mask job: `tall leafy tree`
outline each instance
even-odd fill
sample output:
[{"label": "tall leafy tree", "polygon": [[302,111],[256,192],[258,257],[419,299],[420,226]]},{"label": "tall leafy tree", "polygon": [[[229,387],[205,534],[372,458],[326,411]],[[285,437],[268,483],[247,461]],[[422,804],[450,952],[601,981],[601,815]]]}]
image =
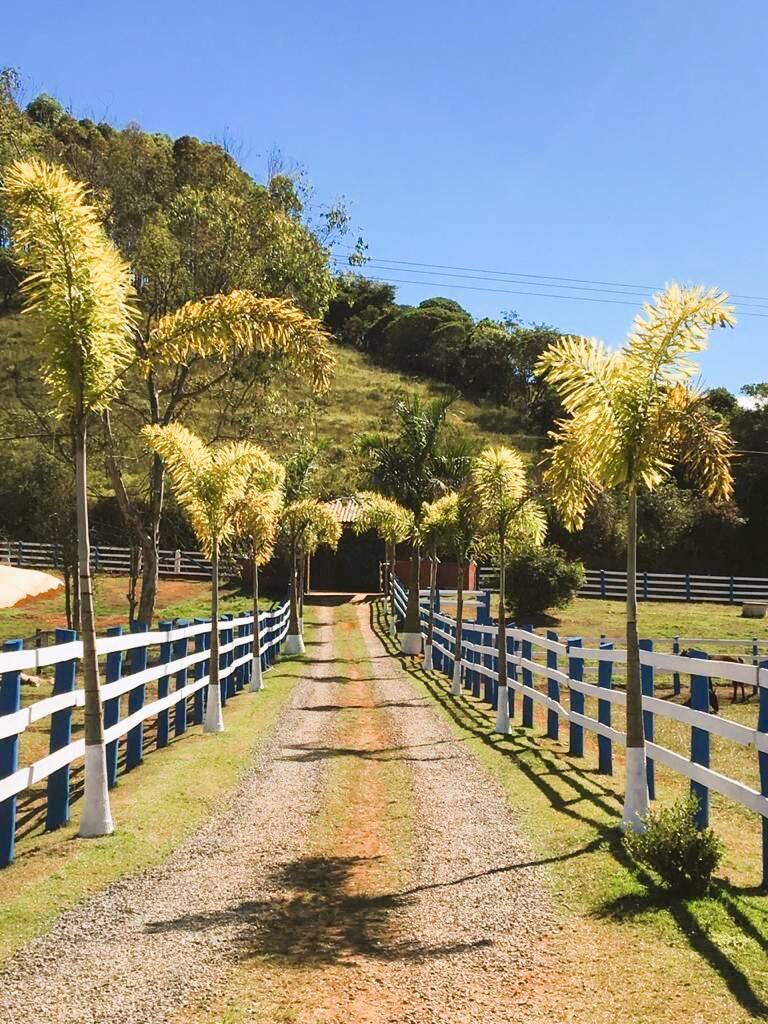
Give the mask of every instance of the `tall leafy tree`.
[{"label": "tall leafy tree", "polygon": [[413,514],[393,500],[371,491],[358,493],[357,500],[360,506],[360,512],[353,524],[354,531],[359,535],[373,529],[384,542],[387,576],[385,583],[390,602],[390,634],[396,637],[396,611],[394,581],[397,545],[414,537],[415,525]]},{"label": "tall leafy tree", "polygon": [[341,535],[341,525],[332,511],[327,505],[315,498],[305,497],[286,504],[282,510],[280,518],[280,529],[287,545],[290,571],[290,616],[286,653],[303,653],[304,647],[299,611],[299,597],[300,583],[299,564],[307,555],[315,552],[320,545],[327,545],[335,550]]},{"label": "tall leafy tree", "polygon": [[431,502],[424,503],[422,509],[419,541],[428,553],[430,565],[427,629],[424,647],[423,667],[427,672],[433,668],[432,653],[439,558],[439,553],[448,548],[450,541],[450,532],[455,514],[455,493],[449,493]]},{"label": "tall leafy tree", "polygon": [[224,727],[219,679],[219,557],[222,548],[234,535],[237,522],[236,515],[248,488],[265,491],[273,488],[279,471],[273,459],[257,445],[246,442],[229,442],[208,446],[191,431],[178,424],[171,424],[164,427],[148,425],[142,431],[147,447],[162,459],[168,471],[177,501],[187,514],[200,544],[212,565],[211,594],[211,616],[212,620],[208,693],[204,722],[204,732],[222,732]]},{"label": "tall leafy tree", "polygon": [[[366,472],[375,489],[398,502],[413,515],[417,534],[420,525],[423,503],[434,499],[460,484],[467,474],[471,457],[469,447],[463,437],[451,434],[446,428],[446,417],[453,399],[443,397],[424,404],[417,395],[397,403],[395,410],[397,426],[395,434],[373,433],[360,437],[359,444]],[[418,541],[413,540],[410,564],[408,605],[401,645],[404,653],[417,654],[421,649],[419,616],[420,550]]]},{"label": "tall leafy tree", "polygon": [[267,490],[258,489],[268,483],[263,477],[256,482],[257,486],[248,487],[236,510],[236,533],[244,544],[251,563],[254,633],[252,667],[250,690],[254,692],[262,690],[264,686],[261,662],[261,650],[258,621],[259,583],[259,569],[271,559],[274,553],[280,511],[283,503],[283,490],[285,471],[278,463],[274,463],[273,474]]},{"label": "tall leafy tree", "polygon": [[538,546],[543,542],[546,531],[546,516],[543,508],[530,494],[523,458],[517,450],[504,446],[487,448],[474,460],[467,488],[479,511],[486,547],[498,557],[500,573],[497,641],[498,659],[498,685],[496,731],[506,735],[509,731],[509,714],[507,680],[506,622],[505,592],[506,582],[506,563],[510,553],[526,546]]},{"label": "tall leafy tree", "polygon": [[642,488],[653,492],[668,479],[675,464],[681,464],[695,483],[711,498],[727,499],[732,491],[732,441],[722,421],[707,408],[706,394],[690,383],[698,369],[690,356],[704,350],[710,330],[735,323],[725,294],[718,291],[672,285],[642,308],[622,349],[609,351],[593,339],[565,337],[543,354],[538,367],[558,393],[567,415],[552,433],[545,482],[569,529],[581,528],[587,508],[605,488],[621,488],[627,495],[626,557],[627,563],[627,749],[626,788],[623,819],[625,828],[640,829],[648,807],[636,595],[638,527],[638,494]]},{"label": "tall leafy tree", "polygon": [[[237,362],[257,355],[266,362],[277,360],[297,373],[318,392],[327,389],[334,361],[325,330],[318,321],[308,316],[287,299],[261,297],[250,291],[238,290],[192,301],[160,318],[143,334],[134,336],[135,350],[145,371],[150,425],[168,426],[210,385],[212,376],[223,379]],[[138,613],[139,621],[151,622],[156,597],[160,519],[164,494],[164,470],[161,458],[153,458],[149,491],[149,513],[147,519],[129,495],[119,464],[108,415],[104,418],[110,442],[107,465],[122,514],[140,544],[143,557],[143,581]],[[194,373],[203,374],[204,383],[194,381]],[[167,385],[167,399],[161,399]]]},{"label": "tall leafy tree", "polygon": [[2,197],[12,225],[16,258],[25,273],[23,291],[26,310],[40,317],[39,347],[45,383],[71,433],[75,467],[77,540],[85,705],[85,790],[79,835],[87,837],[109,834],[113,829],[107,787],[106,763],[91,579],[87,489],[87,436],[93,414],[107,409],[121,387],[122,376],[132,359],[131,330],[135,320],[129,269],[105,235],[92,206],[88,204],[82,186],[72,181],[62,169],[38,160],[13,163],[6,176]]},{"label": "tall leafy tree", "polygon": [[461,655],[463,632],[464,592],[468,568],[481,543],[484,524],[478,505],[473,496],[470,481],[457,492],[453,492],[438,500],[440,515],[442,542],[447,550],[455,556],[457,567],[456,625],[456,647],[457,655],[454,661],[452,684],[452,694],[458,697],[461,693]]}]

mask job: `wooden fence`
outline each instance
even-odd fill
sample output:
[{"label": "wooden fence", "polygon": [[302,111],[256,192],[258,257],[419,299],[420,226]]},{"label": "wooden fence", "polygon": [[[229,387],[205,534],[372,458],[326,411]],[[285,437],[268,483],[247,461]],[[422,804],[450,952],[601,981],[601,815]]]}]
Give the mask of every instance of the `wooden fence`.
[{"label": "wooden fence", "polygon": [[[57,829],[69,820],[72,791],[72,766],[84,757],[84,738],[72,736],[82,731],[81,715],[75,720],[76,709],[84,707],[84,690],[76,688],[78,663],[83,647],[73,631],[59,628],[55,646],[25,649],[21,640],[7,640],[0,655],[0,868],[13,861],[19,802],[22,798],[43,811],[46,829]],[[203,723],[208,680],[211,622],[197,618],[193,621],[161,622],[158,630],[150,631],[138,625],[134,632],[125,634],[119,625],[97,640],[97,653],[103,658],[103,683],[101,687],[110,788],[116,784],[119,770],[128,772],[142,761],[147,744],[145,724],[153,726],[155,747],[168,746],[171,734],[182,736],[190,726]],[[219,619],[221,696],[224,704],[250,682],[253,645],[253,614],[236,616],[224,615]],[[259,614],[262,669],[267,669],[276,659],[288,629],[289,607],[286,601],[276,609]],[[51,694],[22,706],[22,673],[34,673],[39,685]]]},{"label": "wooden fence", "polygon": [[[768,659],[756,665],[712,660],[701,650],[686,657],[654,651],[652,641],[642,640],[641,665],[649,792],[655,798],[657,764],[688,780],[699,801],[699,824],[709,824],[711,791],[760,816],[762,841],[762,884],[768,888]],[[626,734],[611,718],[626,705],[626,692],[618,687],[614,669],[626,664],[626,653],[608,641],[590,649],[580,637],[561,640],[555,633],[539,634],[531,629],[509,626],[507,640],[508,694],[510,717],[514,719],[520,697],[522,726],[533,727],[535,706],[546,709],[546,734],[549,739],[560,739],[560,723],[567,723],[569,754],[584,757],[584,731],[596,734],[599,772],[612,774],[614,745],[625,746]],[[452,678],[455,659],[459,656],[465,688],[494,707],[497,703],[497,624],[465,623],[461,653],[456,652],[456,620],[439,609],[436,613],[432,651],[434,667]],[[709,684],[712,677],[754,689],[758,696],[754,728],[710,712]],[[688,751],[675,750],[656,742],[656,724],[676,723],[690,729]],[[689,678],[689,706],[654,695],[660,675],[676,680],[679,693],[681,676]],[[732,778],[730,771],[735,745],[754,750],[755,763],[742,779]],[[395,602],[401,616],[405,614],[407,594],[397,580]],[[717,737],[717,765],[729,769],[729,774],[711,768],[712,738]],[[422,628],[425,632],[427,609],[422,607]],[[545,685],[537,690],[537,679]]]},{"label": "wooden fence", "polygon": [[[61,568],[64,563],[61,545],[21,541],[0,541],[0,562],[11,565],[28,568]],[[159,549],[159,574],[164,577],[173,577],[206,580],[211,578],[211,564],[200,552],[177,549]],[[91,545],[91,567],[94,572],[128,575],[131,564],[131,549],[127,547],[98,545]],[[223,557],[220,563],[222,574],[235,574],[239,570],[235,559]],[[139,552],[139,568],[141,565],[141,557]]]},{"label": "wooden fence", "polygon": [[[717,576],[688,573],[681,574],[646,572],[639,572],[638,577],[637,592],[639,600],[656,600],[740,604],[746,602],[768,602],[768,578],[758,577]],[[577,595],[584,597],[626,599],[626,571],[586,570],[586,583]],[[481,587],[498,590],[498,569],[489,567],[478,570],[478,582]]]}]

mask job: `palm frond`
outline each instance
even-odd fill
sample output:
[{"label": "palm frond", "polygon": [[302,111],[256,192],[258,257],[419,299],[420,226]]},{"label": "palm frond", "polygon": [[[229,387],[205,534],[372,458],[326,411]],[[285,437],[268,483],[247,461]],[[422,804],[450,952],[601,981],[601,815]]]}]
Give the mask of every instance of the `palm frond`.
[{"label": "palm frond", "polygon": [[621,361],[615,353],[610,353],[598,340],[577,336],[566,336],[551,345],[540,357],[534,371],[547,379],[557,392],[566,410],[573,415],[577,415],[587,409],[600,409],[607,420],[613,417],[617,387],[621,377]]},{"label": "palm frond", "polygon": [[474,460],[468,486],[480,511],[487,532],[503,532],[526,495],[527,487],[525,464],[519,452],[506,446],[485,448]]},{"label": "palm frond", "polygon": [[335,360],[329,344],[329,335],[320,322],[308,316],[287,299],[260,297],[249,291],[237,290],[189,302],[161,319],[150,334],[147,349],[148,357],[155,362],[168,364],[185,363],[195,357],[231,358],[235,351],[256,352],[281,356],[294,369],[305,376],[317,391],[327,390]]},{"label": "palm frond", "polygon": [[136,318],[129,268],[106,236],[93,207],[88,202],[84,186],[70,178],[63,169],[37,159],[13,163],[6,174],[1,196],[13,230],[15,257],[26,273],[22,286],[26,311],[40,314],[43,329],[40,340],[44,381],[62,410],[100,410],[107,407],[121,387],[121,376],[135,356],[130,334]]},{"label": "palm frond", "polygon": [[679,386],[670,393],[669,402],[672,411],[671,446],[678,460],[685,468],[692,480],[698,484],[706,495],[717,501],[726,501],[731,498],[733,491],[732,460],[735,448],[733,439],[729,432],[707,407],[703,393]]},{"label": "palm frond", "polygon": [[360,534],[373,529],[386,543],[395,544],[401,543],[413,537],[415,530],[415,523],[413,514],[395,501],[375,492],[365,491],[355,495],[360,508],[359,514],[353,525],[354,532]]},{"label": "palm frond", "polygon": [[215,542],[224,543],[235,533],[236,523],[235,513],[249,486],[262,472],[269,480],[274,462],[262,448],[249,442],[231,442],[208,446],[193,433],[179,424],[163,426],[149,425],[141,429],[147,448],[163,460],[178,502],[187,514],[197,537],[205,553],[210,554]]}]

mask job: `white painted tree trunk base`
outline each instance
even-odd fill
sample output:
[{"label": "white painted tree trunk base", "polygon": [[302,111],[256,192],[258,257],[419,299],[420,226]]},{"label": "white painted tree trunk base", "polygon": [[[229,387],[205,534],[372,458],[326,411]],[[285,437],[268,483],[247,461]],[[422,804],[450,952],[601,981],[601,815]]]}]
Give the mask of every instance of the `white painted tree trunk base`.
[{"label": "white painted tree trunk base", "polygon": [[508,735],[510,731],[509,706],[508,703],[508,690],[507,686],[499,686],[497,693],[497,706],[495,731],[503,735]]},{"label": "white painted tree trunk base", "polygon": [[218,733],[224,731],[223,711],[221,701],[221,692],[218,684],[209,684],[207,688],[207,702],[203,725],[203,731],[206,733]]},{"label": "white painted tree trunk base", "polygon": [[79,835],[83,838],[94,838],[111,834],[115,830],[111,814],[107,783],[106,750],[105,743],[85,746],[85,776],[83,801]]},{"label": "white painted tree trunk base", "polygon": [[627,747],[626,752],[625,795],[622,825],[624,831],[630,830],[636,832],[644,831],[645,825],[643,820],[649,809],[649,800],[646,769],[646,753],[644,747]]},{"label": "white painted tree trunk base", "polygon": [[397,629],[396,620],[394,616],[390,616],[390,624],[389,631],[391,637],[396,638],[397,636]]},{"label": "white painted tree trunk base", "polygon": [[460,661],[455,661],[454,663],[452,683],[452,688],[451,692],[453,696],[461,696],[462,692],[462,666]]},{"label": "white painted tree trunk base", "polygon": [[289,634],[286,636],[283,650],[285,654],[292,655],[305,653],[304,637],[299,633],[295,634]]},{"label": "white painted tree trunk base", "polygon": [[416,656],[420,654],[422,649],[422,636],[420,632],[412,633],[403,632],[400,636],[400,648],[401,652],[407,655]]},{"label": "white painted tree trunk base", "polygon": [[252,661],[252,671],[250,684],[249,688],[250,692],[259,692],[265,688],[260,657],[254,657]]},{"label": "white painted tree trunk base", "polygon": [[422,666],[425,671],[431,671],[433,667],[432,648],[432,644],[425,644],[424,649],[424,654]]}]

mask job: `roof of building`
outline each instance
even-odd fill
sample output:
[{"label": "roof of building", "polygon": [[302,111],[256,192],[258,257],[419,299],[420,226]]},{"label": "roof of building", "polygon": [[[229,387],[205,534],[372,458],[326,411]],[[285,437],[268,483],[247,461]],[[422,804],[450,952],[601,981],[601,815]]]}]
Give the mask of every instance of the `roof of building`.
[{"label": "roof of building", "polygon": [[358,518],[360,513],[360,506],[354,497],[340,497],[329,501],[325,503],[334,513],[341,525],[354,523]]}]

